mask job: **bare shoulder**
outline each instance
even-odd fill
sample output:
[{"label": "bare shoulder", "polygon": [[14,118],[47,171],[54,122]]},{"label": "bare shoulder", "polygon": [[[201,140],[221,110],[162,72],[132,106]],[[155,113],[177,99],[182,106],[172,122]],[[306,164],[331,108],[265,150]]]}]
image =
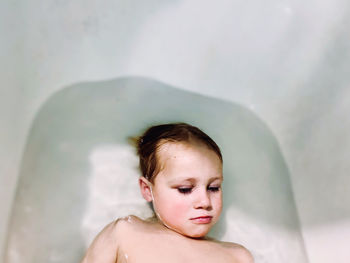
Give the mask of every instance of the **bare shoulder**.
[{"label": "bare shoulder", "polygon": [[136,230],[140,227],[141,227],[147,224],[146,221],[134,215],[128,215],[128,216],[121,218],[117,219],[115,227],[117,232],[118,231],[121,234],[125,232],[128,232]]},{"label": "bare shoulder", "polygon": [[235,258],[237,262],[242,263],[254,263],[254,259],[251,253],[248,249],[241,245],[236,243],[228,242],[220,242],[223,246],[227,248],[228,252]]},{"label": "bare shoulder", "polygon": [[138,228],[142,226],[144,223],[144,221],[138,217],[133,215],[128,215],[128,216],[120,218],[112,222],[108,225],[105,228],[101,233],[105,232],[105,235],[110,237],[112,239],[118,244],[120,244],[122,240],[126,237],[131,236],[129,235],[134,233],[132,232],[137,232]]},{"label": "bare shoulder", "polygon": [[134,216],[128,216],[123,218],[120,218],[112,222],[105,226],[102,230],[95,238],[88,249],[83,260],[82,259],[82,263],[109,262],[116,262],[117,259],[118,249],[124,237],[129,234],[132,228],[131,225],[132,222],[138,222],[142,220]]}]

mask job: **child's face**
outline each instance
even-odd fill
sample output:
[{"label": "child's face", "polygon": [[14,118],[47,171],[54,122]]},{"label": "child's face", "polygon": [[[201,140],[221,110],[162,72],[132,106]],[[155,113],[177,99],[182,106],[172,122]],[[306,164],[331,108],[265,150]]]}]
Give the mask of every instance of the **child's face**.
[{"label": "child's face", "polygon": [[159,219],[168,227],[181,234],[191,237],[204,237],[218,220],[222,209],[222,193],[221,186],[223,178],[222,175],[222,164],[216,153],[205,146],[201,144],[165,143],[159,150],[158,156],[161,167],[161,171],[157,174],[152,188],[153,196],[153,205]]}]

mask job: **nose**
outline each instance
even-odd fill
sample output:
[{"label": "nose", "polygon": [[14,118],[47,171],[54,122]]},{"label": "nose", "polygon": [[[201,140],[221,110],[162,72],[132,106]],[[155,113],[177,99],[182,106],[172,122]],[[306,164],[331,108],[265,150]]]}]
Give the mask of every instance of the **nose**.
[{"label": "nose", "polygon": [[203,209],[208,210],[208,211],[212,209],[211,199],[209,194],[207,190],[205,189],[203,190],[198,191],[197,196],[196,194],[196,199],[194,203],[194,207],[197,209]]}]

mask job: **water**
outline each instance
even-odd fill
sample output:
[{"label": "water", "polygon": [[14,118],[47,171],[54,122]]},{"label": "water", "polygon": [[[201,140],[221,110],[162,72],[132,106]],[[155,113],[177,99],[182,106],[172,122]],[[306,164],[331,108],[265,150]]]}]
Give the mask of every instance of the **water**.
[{"label": "water", "polygon": [[21,167],[21,171],[8,234],[6,254],[6,263],[26,262],[30,263],[67,262],[78,262],[94,236],[110,221],[132,214],[145,218],[152,214],[151,209],[142,198],[137,185],[138,172],[136,156],[126,137],[140,134],[145,128],[156,123],[182,121],[198,126],[211,136],[222,148],[224,160],[224,208],[221,220],[211,233],[214,238],[243,244],[252,251],[257,263],[268,262],[302,263],[306,260],[287,167],[274,136],[263,122],[249,110],[236,104],[191,93],[145,78],[123,78],[104,82],[81,83],[62,90],[54,95],[40,110],[36,117],[29,135]]}]

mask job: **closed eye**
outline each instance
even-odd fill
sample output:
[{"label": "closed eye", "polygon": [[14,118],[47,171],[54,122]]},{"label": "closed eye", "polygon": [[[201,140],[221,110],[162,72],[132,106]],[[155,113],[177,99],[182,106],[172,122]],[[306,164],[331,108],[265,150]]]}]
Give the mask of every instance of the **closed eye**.
[{"label": "closed eye", "polygon": [[220,189],[220,187],[208,187],[208,190],[212,192],[218,192]]},{"label": "closed eye", "polygon": [[193,188],[177,188],[178,191],[183,194],[187,194],[191,193],[192,189]]}]

